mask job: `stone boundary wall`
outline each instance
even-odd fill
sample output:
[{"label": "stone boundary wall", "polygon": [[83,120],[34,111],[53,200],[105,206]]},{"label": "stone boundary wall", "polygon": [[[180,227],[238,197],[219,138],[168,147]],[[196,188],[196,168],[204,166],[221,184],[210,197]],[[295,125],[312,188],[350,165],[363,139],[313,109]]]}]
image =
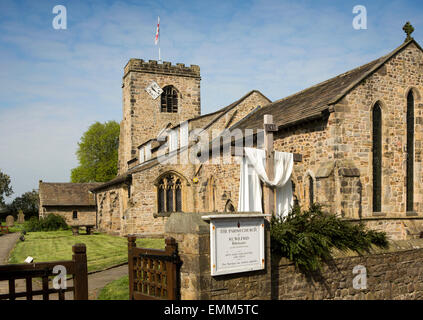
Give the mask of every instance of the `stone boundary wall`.
[{"label": "stone boundary wall", "polygon": [[[239,300],[267,299],[286,300],[312,299],[317,300],[372,300],[403,299],[416,300],[423,299],[423,239],[417,239],[402,241],[392,241],[389,250],[374,249],[372,253],[360,256],[353,253],[336,253],[333,263],[329,266],[324,266],[320,275],[316,274],[312,277],[307,277],[296,269],[292,262],[286,259],[270,253],[270,238],[269,225],[267,224],[265,236],[265,270],[212,277],[210,273],[210,224],[201,219],[207,213],[174,213],[168,219],[165,226],[165,237],[173,237],[177,241],[178,251],[182,264],[180,269],[179,280],[182,300],[218,300],[222,299]],[[353,268],[360,265],[366,267],[367,283],[365,289],[354,289],[353,280],[360,273],[353,273]]]},{"label": "stone boundary wall", "polygon": [[[298,272],[289,260],[272,255],[272,299],[284,300],[289,299],[312,299],[319,300],[323,299],[332,300],[384,300],[388,299],[401,300],[407,299],[414,300],[423,299],[423,239],[393,242],[391,250],[385,252],[380,250],[370,255],[358,256],[348,256],[336,258],[332,266],[323,268],[320,279],[307,279],[302,273]],[[353,288],[353,279],[358,275],[353,273],[353,268],[358,265],[365,266],[367,273],[367,289],[358,290]]]}]

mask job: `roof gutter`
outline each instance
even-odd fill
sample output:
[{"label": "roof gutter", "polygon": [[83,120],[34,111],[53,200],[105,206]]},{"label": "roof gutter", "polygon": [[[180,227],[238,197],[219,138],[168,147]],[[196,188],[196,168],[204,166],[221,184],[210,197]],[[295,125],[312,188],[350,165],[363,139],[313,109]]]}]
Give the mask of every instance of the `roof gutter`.
[{"label": "roof gutter", "polygon": [[132,175],[130,174],[125,174],[125,175],[119,178],[117,178],[92,189],[90,189],[91,192],[96,193],[106,188],[117,184],[124,183],[131,183],[132,181]]}]

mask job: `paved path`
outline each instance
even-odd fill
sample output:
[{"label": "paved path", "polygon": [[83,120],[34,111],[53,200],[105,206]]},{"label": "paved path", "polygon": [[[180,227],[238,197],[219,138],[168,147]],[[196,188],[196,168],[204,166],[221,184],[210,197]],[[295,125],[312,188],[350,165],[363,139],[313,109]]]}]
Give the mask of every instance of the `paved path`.
[{"label": "paved path", "polygon": [[91,274],[88,276],[89,280],[89,300],[96,300],[102,288],[109,283],[122,277],[128,274],[128,265],[125,265],[118,267],[96,273]]},{"label": "paved path", "polygon": [[8,263],[8,259],[9,253],[14,247],[15,243],[19,240],[20,233],[10,233],[0,236],[0,265]]}]

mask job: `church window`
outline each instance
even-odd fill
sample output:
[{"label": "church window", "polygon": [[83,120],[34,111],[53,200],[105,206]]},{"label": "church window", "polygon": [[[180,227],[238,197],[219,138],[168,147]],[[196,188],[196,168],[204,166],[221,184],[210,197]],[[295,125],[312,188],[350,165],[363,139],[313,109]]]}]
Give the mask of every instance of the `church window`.
[{"label": "church window", "polygon": [[299,206],[299,202],[296,192],[296,184],[291,179],[292,191],[294,202],[294,207],[295,207]]},{"label": "church window", "polygon": [[158,185],[158,211],[162,213],[178,212],[182,212],[182,183],[180,178],[172,174],[168,174],[160,179]]},{"label": "church window", "polygon": [[411,89],[407,97],[407,148],[406,171],[406,211],[413,211],[414,209],[413,205],[414,197],[413,198],[414,188],[413,184],[414,182],[413,178],[414,172],[414,98],[413,93]]},{"label": "church window", "polygon": [[173,113],[177,113],[178,111],[178,93],[176,89],[172,86],[167,86],[163,88],[163,92],[161,95],[161,112]]},{"label": "church window", "polygon": [[373,147],[372,151],[373,161],[372,165],[373,175],[373,212],[382,212],[381,203],[382,165],[382,117],[381,108],[379,102],[374,107],[372,112],[373,122],[373,128],[372,137]]},{"label": "church window", "polygon": [[311,206],[314,202],[314,182],[312,177],[310,175],[309,178],[309,205]]}]

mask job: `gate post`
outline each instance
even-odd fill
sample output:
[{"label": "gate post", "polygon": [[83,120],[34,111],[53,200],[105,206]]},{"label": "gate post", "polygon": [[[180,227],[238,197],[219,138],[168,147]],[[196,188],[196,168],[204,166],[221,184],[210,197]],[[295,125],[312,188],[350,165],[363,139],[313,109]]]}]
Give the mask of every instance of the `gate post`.
[{"label": "gate post", "polygon": [[132,248],[136,248],[136,237],[134,236],[128,236],[128,265],[129,285],[129,299],[131,300],[135,299],[133,297],[134,274],[134,269],[133,260],[134,262],[133,256],[133,252]]},{"label": "gate post", "polygon": [[176,279],[177,273],[177,266],[176,262],[178,261],[177,246],[176,242],[174,238],[169,237],[165,239],[166,248],[165,246],[165,252],[171,256],[172,256],[172,261],[166,261],[166,266],[168,295],[169,300],[177,300],[177,277]]},{"label": "gate post", "polygon": [[73,260],[75,268],[74,281],[74,300],[88,300],[88,278],[87,263],[86,248],[85,244],[76,244],[72,246],[73,254]]}]

